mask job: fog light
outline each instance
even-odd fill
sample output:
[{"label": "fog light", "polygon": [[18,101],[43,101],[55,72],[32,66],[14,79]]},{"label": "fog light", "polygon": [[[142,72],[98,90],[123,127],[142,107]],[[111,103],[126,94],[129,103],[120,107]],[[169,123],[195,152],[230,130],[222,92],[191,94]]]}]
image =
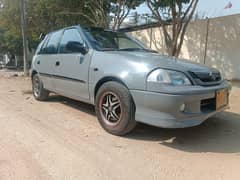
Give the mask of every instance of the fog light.
[{"label": "fog light", "polygon": [[185,111],[186,105],[184,104],[183,103],[180,107],[180,111],[183,112]]}]

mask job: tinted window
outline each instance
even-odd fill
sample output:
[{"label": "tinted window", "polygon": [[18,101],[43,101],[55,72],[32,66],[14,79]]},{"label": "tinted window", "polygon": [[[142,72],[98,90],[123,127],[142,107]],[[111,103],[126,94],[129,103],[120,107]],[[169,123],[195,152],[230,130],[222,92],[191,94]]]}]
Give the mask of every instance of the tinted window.
[{"label": "tinted window", "polygon": [[74,51],[70,51],[72,50],[66,48],[68,43],[70,42],[74,42],[83,43],[83,40],[78,30],[76,29],[67,29],[69,30],[65,30],[65,31],[60,44],[60,53],[71,53]]},{"label": "tinted window", "polygon": [[47,43],[46,47],[43,48],[43,53],[48,54],[54,54],[58,52],[58,47],[59,43],[62,33],[62,31],[58,31],[56,32],[55,32],[50,35],[48,43]]}]

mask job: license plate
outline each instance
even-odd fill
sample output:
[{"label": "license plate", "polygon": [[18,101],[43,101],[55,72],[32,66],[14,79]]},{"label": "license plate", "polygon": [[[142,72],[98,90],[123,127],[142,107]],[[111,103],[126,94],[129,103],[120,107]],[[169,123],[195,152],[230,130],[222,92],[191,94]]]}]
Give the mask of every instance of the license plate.
[{"label": "license plate", "polygon": [[216,109],[219,109],[223,107],[228,105],[228,91],[226,90],[219,90],[221,91],[217,91],[216,96]]}]

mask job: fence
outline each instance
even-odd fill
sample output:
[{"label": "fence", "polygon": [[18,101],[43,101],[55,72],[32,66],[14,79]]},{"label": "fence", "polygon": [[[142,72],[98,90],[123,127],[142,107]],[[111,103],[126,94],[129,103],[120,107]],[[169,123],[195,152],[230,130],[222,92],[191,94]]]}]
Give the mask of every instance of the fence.
[{"label": "fence", "polygon": [[[203,20],[198,20],[194,22],[190,23],[185,37],[181,53],[180,58],[188,59],[195,62],[205,64],[216,68],[220,70],[225,78],[229,79],[233,79],[240,80],[240,14],[234,15]],[[148,28],[141,30],[129,32],[134,36],[146,43],[150,47],[158,51],[162,54],[167,54],[163,37],[162,31],[160,27],[155,27],[153,28]]]}]

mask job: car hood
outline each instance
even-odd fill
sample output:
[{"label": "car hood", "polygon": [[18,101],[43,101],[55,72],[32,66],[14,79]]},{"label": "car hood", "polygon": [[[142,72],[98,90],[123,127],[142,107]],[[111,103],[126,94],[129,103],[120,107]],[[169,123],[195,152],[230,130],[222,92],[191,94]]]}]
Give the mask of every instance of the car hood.
[{"label": "car hood", "polygon": [[[143,64],[148,67],[150,71],[157,68],[163,68],[181,71],[184,72],[190,72],[188,71],[195,72],[209,72],[216,71],[216,69],[211,68],[207,66],[191,62],[187,60],[182,59],[178,59],[173,57],[166,56],[155,53],[142,52],[138,52],[134,51],[135,52],[117,51],[112,51],[107,53],[110,53],[108,54],[114,56],[114,58],[120,60],[133,62],[136,64]],[[138,66],[141,67],[143,66]]]}]

